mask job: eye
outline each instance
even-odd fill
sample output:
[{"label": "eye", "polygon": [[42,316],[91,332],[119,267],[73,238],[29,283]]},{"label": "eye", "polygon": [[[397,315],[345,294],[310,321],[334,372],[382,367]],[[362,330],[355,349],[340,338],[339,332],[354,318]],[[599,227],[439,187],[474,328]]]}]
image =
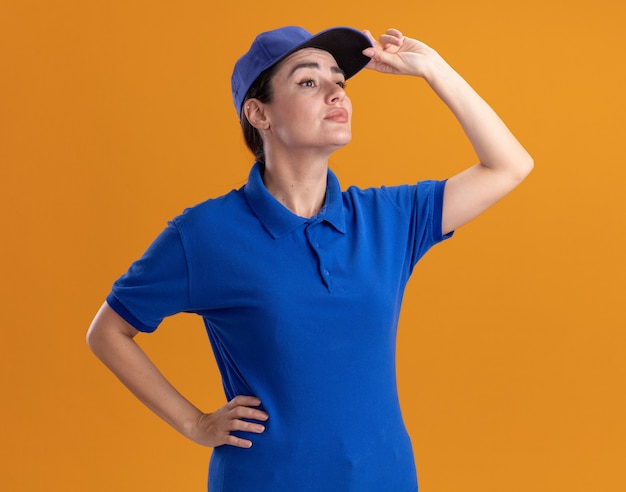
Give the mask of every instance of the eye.
[{"label": "eye", "polygon": [[339,81],[338,80],[337,85],[340,87],[345,90],[347,86],[347,84],[346,82],[342,80],[343,81]]},{"label": "eye", "polygon": [[309,88],[314,88],[316,85],[315,81],[312,79],[307,79],[302,81],[298,84],[301,86]]}]

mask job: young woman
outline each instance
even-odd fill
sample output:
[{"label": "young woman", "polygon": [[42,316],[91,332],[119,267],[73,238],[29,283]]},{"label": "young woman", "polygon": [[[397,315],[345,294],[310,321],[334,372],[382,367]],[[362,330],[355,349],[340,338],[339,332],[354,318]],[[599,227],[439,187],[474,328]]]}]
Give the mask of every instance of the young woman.
[{"label": "young woman", "polygon": [[[256,158],[247,183],[240,189],[192,207],[173,220],[146,252],[116,283],[89,329],[88,342],[93,351],[141,401],[185,436],[202,445],[213,447],[208,487],[210,491],[417,491],[417,481],[410,439],[402,421],[395,380],[395,338],[403,291],[414,266],[426,251],[509,193],[533,169],[532,159],[489,106],[470,87],[432,48],[391,28],[376,41],[369,32],[337,27],[314,35],[294,26],[260,34],[234,68],[232,83],[234,101],[247,142]],[[476,152],[479,163],[446,181],[421,181],[414,185],[362,190],[353,187],[344,192],[328,167],[329,155],[350,142],[352,106],[344,82],[365,66],[377,71],[423,78],[457,117]],[[165,316],[185,311],[201,314],[220,369],[228,404],[207,414],[185,399],[160,373],[133,339],[139,331],[153,332]]]}]

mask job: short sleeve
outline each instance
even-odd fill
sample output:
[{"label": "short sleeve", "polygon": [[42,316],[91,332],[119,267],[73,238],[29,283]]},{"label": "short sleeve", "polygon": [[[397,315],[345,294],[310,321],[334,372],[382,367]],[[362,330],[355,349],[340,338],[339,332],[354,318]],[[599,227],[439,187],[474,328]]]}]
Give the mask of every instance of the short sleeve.
[{"label": "short sleeve", "polygon": [[166,229],[159,235],[146,251],[142,257],[131,265],[128,271],[115,282],[106,300],[110,307],[125,320],[139,331],[148,332],[154,331],[165,317],[181,312],[190,310],[189,281],[189,269],[178,228],[171,222]]},{"label": "short sleeve", "polygon": [[412,269],[427,251],[434,245],[452,236],[453,232],[443,236],[442,229],[443,198],[446,181],[426,180],[413,185],[405,185],[394,187],[383,187],[384,194],[404,213],[409,215],[410,224],[409,229],[408,257]]}]

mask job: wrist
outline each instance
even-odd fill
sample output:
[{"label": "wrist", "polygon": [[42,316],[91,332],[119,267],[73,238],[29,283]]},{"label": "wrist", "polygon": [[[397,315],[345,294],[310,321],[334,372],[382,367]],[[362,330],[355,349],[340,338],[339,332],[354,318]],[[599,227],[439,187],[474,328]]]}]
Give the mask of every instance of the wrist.
[{"label": "wrist", "polygon": [[428,60],[423,69],[423,77],[429,85],[434,86],[440,83],[444,83],[446,80],[450,80],[456,73],[452,68],[438,53],[433,50],[432,54],[426,59]]},{"label": "wrist", "polygon": [[176,427],[179,432],[186,437],[190,439],[196,441],[195,437],[197,433],[198,426],[201,419],[204,414],[198,409],[194,407],[192,411],[186,412]]}]

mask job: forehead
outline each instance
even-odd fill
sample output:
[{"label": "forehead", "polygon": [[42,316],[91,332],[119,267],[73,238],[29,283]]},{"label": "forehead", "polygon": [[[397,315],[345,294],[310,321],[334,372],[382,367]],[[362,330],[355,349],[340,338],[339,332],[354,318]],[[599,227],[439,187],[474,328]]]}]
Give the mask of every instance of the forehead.
[{"label": "forehead", "polygon": [[320,68],[329,66],[337,68],[338,66],[333,56],[328,52],[324,50],[316,48],[304,48],[293,53],[280,62],[279,66],[277,68],[277,72],[289,72],[293,67],[303,63],[316,63],[320,65]]}]

